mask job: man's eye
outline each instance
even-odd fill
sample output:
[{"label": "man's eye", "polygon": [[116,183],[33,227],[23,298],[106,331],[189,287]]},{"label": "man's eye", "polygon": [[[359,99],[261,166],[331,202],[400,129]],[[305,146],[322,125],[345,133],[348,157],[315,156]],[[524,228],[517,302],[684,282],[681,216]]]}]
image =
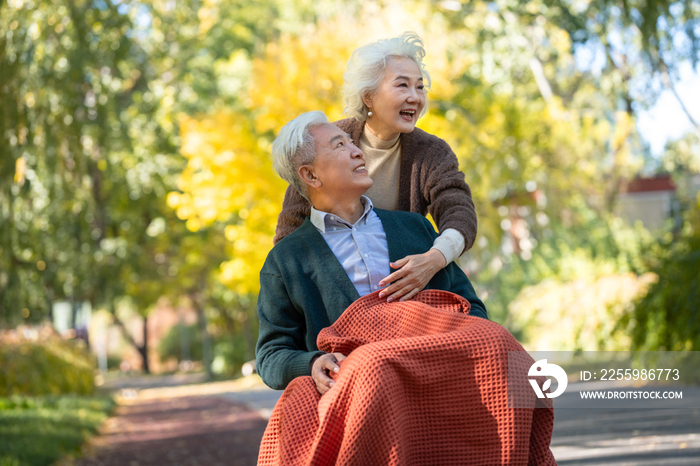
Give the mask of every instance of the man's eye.
[{"label": "man's eye", "polygon": [[420,90],[424,90],[424,86],[418,86],[419,91]]},{"label": "man's eye", "polygon": [[398,86],[401,87],[407,87],[409,86],[405,83],[402,83]]}]

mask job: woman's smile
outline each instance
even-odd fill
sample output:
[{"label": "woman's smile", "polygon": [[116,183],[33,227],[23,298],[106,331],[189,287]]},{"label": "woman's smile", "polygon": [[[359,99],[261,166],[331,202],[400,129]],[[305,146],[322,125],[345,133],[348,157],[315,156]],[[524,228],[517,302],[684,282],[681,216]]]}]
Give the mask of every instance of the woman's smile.
[{"label": "woman's smile", "polygon": [[399,113],[402,118],[407,121],[413,121],[415,116],[416,110],[414,109],[407,109],[405,110],[401,110]]}]

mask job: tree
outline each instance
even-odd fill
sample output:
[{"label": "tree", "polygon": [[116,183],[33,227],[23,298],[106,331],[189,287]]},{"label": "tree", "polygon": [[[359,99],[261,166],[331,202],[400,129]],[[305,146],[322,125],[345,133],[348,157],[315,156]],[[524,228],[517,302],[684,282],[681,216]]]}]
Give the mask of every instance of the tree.
[{"label": "tree", "polygon": [[[223,107],[241,108],[240,89],[252,64],[250,58],[279,29],[269,22],[289,28],[288,13],[279,13],[278,2],[113,2],[91,1],[40,3],[19,0],[0,5],[0,90],[5,107],[0,122],[0,325],[14,325],[26,318],[35,322],[50,315],[53,300],[89,301],[93,307],[110,309],[119,325],[115,304],[126,300],[144,320],[142,339],[133,337],[122,324],[125,337],[142,354],[144,370],[148,370],[147,316],[162,295],[177,301],[185,296],[197,310],[206,335],[208,314],[234,330],[250,313],[250,305],[220,290],[218,265],[230,258],[222,225],[188,230],[166,203],[166,194],[176,189],[176,175],[182,171],[185,160],[178,152],[180,141],[177,114],[184,111],[193,114]],[[308,10],[292,9],[292,16]],[[252,351],[246,334],[246,352]]]},{"label": "tree", "polygon": [[90,2],[26,3],[16,1],[1,6],[2,25],[0,31],[3,52],[0,88],[4,109],[0,123],[0,150],[2,185],[2,275],[0,282],[0,319],[6,324],[15,324],[23,317],[38,320],[50,313],[50,302],[57,299],[77,301],[91,300],[95,285],[93,270],[107,227],[101,189],[103,172],[114,159],[108,156],[130,148],[129,125],[122,111],[136,83],[129,62],[133,43],[125,34],[130,26],[129,18],[119,13],[113,4],[99,9]]}]

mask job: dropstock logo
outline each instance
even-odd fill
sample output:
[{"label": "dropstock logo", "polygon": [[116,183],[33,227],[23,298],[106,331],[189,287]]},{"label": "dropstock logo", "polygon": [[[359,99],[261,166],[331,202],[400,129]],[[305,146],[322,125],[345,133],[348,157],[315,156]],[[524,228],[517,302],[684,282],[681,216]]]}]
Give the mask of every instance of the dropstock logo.
[{"label": "dropstock logo", "polygon": [[543,384],[541,388],[536,380],[529,378],[529,381],[538,398],[545,398],[545,394],[547,398],[555,398],[561,395],[566,390],[568,382],[567,376],[564,370],[559,366],[555,364],[548,364],[546,359],[542,359],[535,362],[530,368],[528,372],[528,377],[538,377],[547,376],[552,377],[557,380],[558,385],[557,390],[552,393],[544,393],[550,386],[552,380],[548,378]]}]

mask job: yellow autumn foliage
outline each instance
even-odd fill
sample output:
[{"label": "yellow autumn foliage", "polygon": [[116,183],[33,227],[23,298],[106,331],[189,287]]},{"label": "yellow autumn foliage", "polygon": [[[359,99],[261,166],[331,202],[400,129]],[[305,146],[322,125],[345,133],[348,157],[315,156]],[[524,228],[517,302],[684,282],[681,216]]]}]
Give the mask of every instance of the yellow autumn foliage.
[{"label": "yellow autumn foliage", "polygon": [[249,90],[247,103],[254,114],[256,129],[262,133],[269,131],[276,132],[287,122],[304,112],[315,110],[322,110],[332,122],[342,117],[341,91],[346,63],[357,43],[340,41],[334,34],[334,29],[330,24],[320,28],[314,33],[300,37],[288,35],[282,36],[279,41],[267,44],[265,54],[253,61],[253,76]]},{"label": "yellow autumn foliage", "polygon": [[229,223],[224,233],[231,244],[231,260],[221,264],[220,279],[230,288],[240,294],[255,294],[259,289],[259,272],[270,249],[286,186],[273,169],[270,151],[272,138],[283,125],[304,111],[323,110],[331,120],[342,118],[341,90],[346,60],[357,45],[353,39],[338,40],[335,24],[326,24],[312,33],[301,36],[284,35],[278,41],[268,44],[263,55],[253,60],[253,69],[245,101],[248,110],[238,113],[220,112],[204,117],[180,117],[182,143],[181,152],[189,161],[179,180],[179,192],[169,193],[168,203],[193,232],[216,221]]},{"label": "yellow autumn foliage", "polygon": [[286,183],[279,178],[272,167],[268,140],[256,136],[248,117],[242,114],[228,113],[219,113],[214,115],[198,119],[184,116],[180,118],[182,145],[181,152],[189,161],[179,180],[179,192],[173,192],[168,195],[167,201],[181,219],[187,220],[187,227],[194,231],[218,221],[231,223],[226,230],[226,236],[232,242],[231,255],[234,259],[221,265],[221,280],[238,293],[256,293],[259,287],[258,274],[266,256],[272,245],[276,217],[280,210]]}]

